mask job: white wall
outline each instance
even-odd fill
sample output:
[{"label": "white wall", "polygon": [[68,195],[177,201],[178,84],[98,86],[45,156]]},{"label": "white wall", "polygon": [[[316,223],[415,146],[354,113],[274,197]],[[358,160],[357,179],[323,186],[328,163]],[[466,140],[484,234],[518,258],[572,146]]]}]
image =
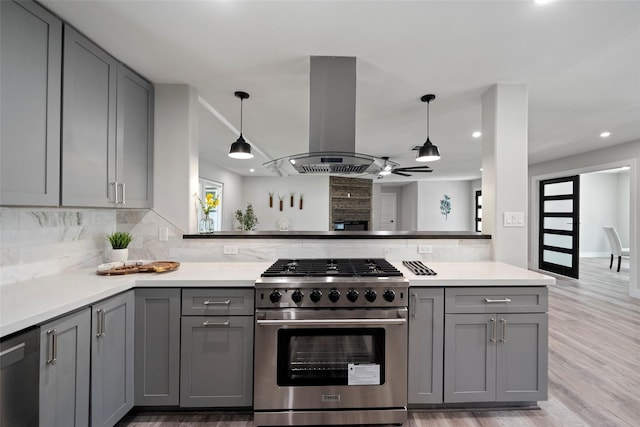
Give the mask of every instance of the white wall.
[{"label": "white wall", "polygon": [[[617,188],[618,179],[617,174],[609,173],[592,173],[580,175],[580,256],[587,257],[609,256],[610,249],[602,227],[611,225],[619,228],[617,223],[619,200],[619,192]],[[630,198],[627,192],[626,199]]]},{"label": "white wall", "polygon": [[200,178],[220,183],[223,185],[222,195],[222,220],[221,231],[230,231],[234,230],[234,212],[238,209],[244,209],[243,200],[243,177],[228,170],[211,164],[201,159],[199,161],[199,168]]},{"label": "white wall", "polygon": [[621,241],[623,247],[630,247],[630,187],[630,175],[628,171],[617,174],[618,182],[616,187],[618,192],[618,205],[616,226],[620,235]]},{"label": "white wall", "polygon": [[[472,214],[473,210],[472,204],[473,198],[471,190],[471,181],[419,181],[417,187],[418,212],[417,219],[417,230],[424,231],[474,231]],[[448,216],[442,215],[440,207],[440,203],[446,193],[451,199],[451,211]]]},{"label": "white wall", "polygon": [[[289,230],[308,231],[326,231],[330,230],[329,219],[330,202],[329,197],[329,176],[311,175],[296,175],[285,177],[244,177],[243,182],[242,198],[243,212],[246,208],[246,204],[251,202],[259,222],[255,230],[279,230],[278,221],[282,218],[289,219]],[[284,196],[283,211],[279,211],[279,200],[278,195]],[[299,199],[301,192],[304,197],[303,210],[299,209]],[[291,191],[295,191],[293,208],[290,205],[290,195]],[[273,192],[273,207],[269,207],[269,192]]]}]

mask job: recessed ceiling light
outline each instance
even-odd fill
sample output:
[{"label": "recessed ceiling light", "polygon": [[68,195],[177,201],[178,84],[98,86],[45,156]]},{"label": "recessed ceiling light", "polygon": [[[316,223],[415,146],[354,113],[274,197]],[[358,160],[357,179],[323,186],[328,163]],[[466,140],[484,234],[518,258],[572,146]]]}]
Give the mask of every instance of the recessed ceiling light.
[{"label": "recessed ceiling light", "polygon": [[611,134],[610,132],[606,131],[604,133],[603,131],[600,135],[601,138],[606,138],[610,136]]},{"label": "recessed ceiling light", "polygon": [[255,169],[251,168],[250,171],[251,173],[255,172]]},{"label": "recessed ceiling light", "polygon": [[480,131],[476,131],[472,133],[472,137],[474,138],[478,138],[483,135],[482,134]]}]

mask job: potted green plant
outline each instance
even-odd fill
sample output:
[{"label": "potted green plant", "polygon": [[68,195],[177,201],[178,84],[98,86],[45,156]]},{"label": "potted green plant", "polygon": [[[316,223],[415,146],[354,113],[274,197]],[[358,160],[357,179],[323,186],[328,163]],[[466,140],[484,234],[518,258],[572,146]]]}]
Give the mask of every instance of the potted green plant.
[{"label": "potted green plant", "polygon": [[128,258],[128,246],[133,239],[133,236],[128,232],[116,231],[107,236],[112,248],[110,259],[112,261],[126,261]]}]

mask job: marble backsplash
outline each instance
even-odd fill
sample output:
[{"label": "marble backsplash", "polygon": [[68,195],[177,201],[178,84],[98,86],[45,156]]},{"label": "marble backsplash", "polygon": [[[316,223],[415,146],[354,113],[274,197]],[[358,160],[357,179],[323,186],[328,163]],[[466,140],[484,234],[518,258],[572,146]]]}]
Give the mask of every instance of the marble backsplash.
[{"label": "marble backsplash", "polygon": [[[129,246],[129,259],[146,259],[202,262],[220,261],[229,262],[252,261],[272,261],[278,258],[327,257],[383,257],[391,261],[410,260],[437,261],[482,261],[491,259],[491,241],[486,239],[355,239],[343,240],[307,239],[182,239],[182,232],[153,211],[146,209],[70,209],[0,208],[0,285],[13,283],[81,268],[97,266],[107,260],[110,250],[106,236],[113,231],[130,231],[135,238]],[[237,255],[226,255],[222,252],[225,246],[234,246],[238,248]],[[427,254],[418,254],[418,245],[430,245],[432,252]],[[159,241],[160,231],[168,231],[168,241]]]}]

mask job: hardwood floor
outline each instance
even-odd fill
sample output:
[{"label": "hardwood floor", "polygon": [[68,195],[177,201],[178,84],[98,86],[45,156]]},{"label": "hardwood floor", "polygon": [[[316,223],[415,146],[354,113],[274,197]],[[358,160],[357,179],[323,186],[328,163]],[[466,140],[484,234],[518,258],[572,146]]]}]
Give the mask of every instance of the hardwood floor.
[{"label": "hardwood floor", "polygon": [[[624,259],[620,273],[609,269],[609,258],[581,259],[581,278],[578,280],[557,276],[557,284],[549,289],[549,400],[539,403],[540,409],[522,410],[444,411],[410,411],[409,418],[403,427],[427,427],[558,426],[640,426],[640,300],[628,297],[629,261]],[[147,427],[254,427],[251,414],[224,414],[213,412],[193,414],[157,413],[140,413],[127,416],[118,426]]]}]

